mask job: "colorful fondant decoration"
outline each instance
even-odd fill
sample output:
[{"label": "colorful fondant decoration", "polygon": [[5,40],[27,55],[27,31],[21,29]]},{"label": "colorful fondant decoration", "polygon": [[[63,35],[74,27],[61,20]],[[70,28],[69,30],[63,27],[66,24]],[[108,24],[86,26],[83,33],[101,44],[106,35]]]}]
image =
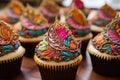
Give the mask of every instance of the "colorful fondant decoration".
[{"label": "colorful fondant decoration", "polygon": [[19,38],[18,34],[14,33],[12,27],[10,25],[3,21],[0,21],[0,56],[5,55],[3,54],[11,52],[18,48],[20,44],[19,45],[18,36]]},{"label": "colorful fondant decoration", "polygon": [[113,18],[116,16],[117,12],[110,6],[106,4],[103,6],[102,7],[98,12],[97,15],[94,16],[91,20],[91,22],[95,25],[102,27],[105,27],[112,19]]},{"label": "colorful fondant decoration", "polygon": [[72,31],[75,36],[84,36],[88,34],[89,32],[90,34],[90,26],[83,12],[76,7],[73,7],[73,10],[72,8],[68,14],[67,19],[67,23],[69,24]]},{"label": "colorful fondant decoration", "polygon": [[54,24],[52,25],[51,26],[48,31],[48,36],[47,34],[46,38],[44,38],[42,42],[40,42],[37,46],[36,52],[39,53],[41,59],[48,60],[48,61],[51,60],[58,61],[56,62],[63,61],[67,61],[71,60],[80,55],[81,51],[80,50],[81,46],[81,42],[76,42],[73,36],[71,31],[68,29],[67,25],[63,24],[56,20]]},{"label": "colorful fondant decoration", "polygon": [[41,11],[46,18],[47,18],[49,23],[53,23],[55,20],[56,15],[58,17],[60,17],[60,7],[53,1],[48,0],[44,0],[41,5],[41,7],[40,5]]},{"label": "colorful fondant decoration", "polygon": [[24,13],[23,14],[22,18],[21,16],[21,20],[22,30],[20,31],[20,35],[27,38],[37,37],[47,32],[48,26],[48,22],[41,13],[37,10],[29,6],[28,6]]},{"label": "colorful fondant decoration", "polygon": [[7,10],[1,15],[0,19],[3,20],[8,23],[13,24],[17,23],[18,22],[20,17],[23,13],[24,11],[24,7],[22,3],[17,0],[12,0],[8,6]]},{"label": "colorful fondant decoration", "polygon": [[93,43],[95,47],[103,53],[111,54],[116,55],[120,55],[120,17],[118,16],[114,18],[107,26],[105,31],[98,35],[93,39]]}]

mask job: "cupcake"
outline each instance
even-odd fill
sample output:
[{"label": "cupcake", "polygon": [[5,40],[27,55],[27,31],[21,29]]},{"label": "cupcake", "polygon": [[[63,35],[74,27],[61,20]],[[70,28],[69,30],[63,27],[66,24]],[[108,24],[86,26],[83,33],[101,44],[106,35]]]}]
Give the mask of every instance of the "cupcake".
[{"label": "cupcake", "polygon": [[92,31],[94,36],[99,33],[103,31],[105,27],[112,19],[113,18],[114,18],[117,13],[114,9],[111,9],[113,8],[108,5],[106,4],[103,6],[102,7],[98,12],[93,12],[95,13],[91,12],[91,13],[88,17],[88,19],[91,24],[91,31]]},{"label": "cupcake", "polygon": [[77,41],[78,40],[82,40],[82,45],[83,45],[85,46],[81,48],[81,50],[83,57],[85,56],[86,50],[87,45],[89,41],[92,37],[92,34],[90,30],[90,26],[83,12],[76,7],[72,8],[70,12],[68,14],[66,18],[66,22],[68,23],[69,27],[71,30]]},{"label": "cupcake", "polygon": [[88,51],[90,55],[92,63],[93,69],[96,73],[98,73],[102,75],[111,76],[120,76],[120,68],[119,70],[120,66],[120,17],[118,16],[116,17],[109,23],[104,31],[100,33],[91,40],[89,45],[88,46]]},{"label": "cupcake", "polygon": [[0,20],[0,77],[10,77],[15,75],[19,73],[20,71],[21,63],[23,56],[25,52],[25,49],[21,46],[19,41],[18,39],[19,35],[13,31],[13,29],[10,25],[5,22]]},{"label": "cupcake", "polygon": [[80,63],[81,63],[82,57],[80,49],[81,47],[81,42],[79,42],[77,43],[74,38],[74,37],[69,30],[66,25],[59,22],[60,21],[55,21],[55,23],[51,25],[48,31],[48,33],[43,39],[43,41],[42,41],[36,46],[35,51],[34,60],[37,65],[38,65],[40,73],[41,73],[42,80],[74,80],[76,75],[76,72]]},{"label": "cupcake", "polygon": [[56,17],[60,18],[60,7],[53,1],[55,0],[50,1],[52,0],[44,0],[41,5],[40,8],[40,9],[42,13],[46,18],[48,20],[48,24],[49,22],[50,24],[54,22]]},{"label": "cupcake", "polygon": [[78,8],[84,13],[86,17],[88,16],[91,10],[85,7],[83,2],[80,0],[74,0],[74,5]]},{"label": "cupcake", "polygon": [[21,17],[20,23],[19,21],[14,27],[14,28],[18,33],[19,31],[20,37],[19,37],[22,47],[23,45],[26,49],[26,51],[25,55],[28,57],[33,57],[35,46],[40,42],[38,41],[42,40],[42,36],[47,32],[48,28],[48,23],[47,21],[40,12],[33,8],[29,6],[27,8]]},{"label": "cupcake", "polygon": [[13,24],[17,23],[18,22],[20,17],[22,14],[24,10],[24,5],[23,7],[22,3],[18,2],[20,1],[14,0],[16,1],[12,0],[8,6],[7,7],[7,8],[0,17],[1,20],[3,20],[8,23]]}]

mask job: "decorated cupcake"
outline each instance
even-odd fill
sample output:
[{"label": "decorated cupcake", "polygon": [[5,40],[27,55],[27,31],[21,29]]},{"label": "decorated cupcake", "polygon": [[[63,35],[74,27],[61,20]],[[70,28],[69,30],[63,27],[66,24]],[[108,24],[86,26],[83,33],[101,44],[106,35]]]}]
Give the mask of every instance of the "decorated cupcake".
[{"label": "decorated cupcake", "polygon": [[87,18],[87,16],[88,16],[91,10],[87,8],[85,8],[84,3],[80,0],[74,0],[74,5],[82,11],[83,11],[83,12]]},{"label": "decorated cupcake", "polygon": [[16,34],[13,30],[11,26],[3,21],[0,21],[0,77],[10,77],[15,75],[19,73],[20,71],[21,63],[23,56],[25,52],[25,49],[21,46],[19,41],[18,38],[19,37],[18,34]]},{"label": "decorated cupcake", "polygon": [[91,24],[91,29],[94,35],[94,36],[100,32],[104,30],[105,26],[113,19],[111,18],[114,18],[117,12],[113,9],[111,9],[113,8],[106,4],[97,12],[91,12],[91,13],[88,17],[88,19]]},{"label": "decorated cupcake", "polygon": [[42,35],[44,35],[47,31],[48,27],[48,23],[46,19],[41,15],[43,14],[40,14],[40,12],[29,6],[28,6],[26,10],[22,16],[21,19],[21,21],[14,26],[14,28],[16,31],[19,30],[18,32],[20,33],[20,37],[19,38],[21,42],[21,43],[26,49],[26,53],[25,55],[29,57],[33,57],[35,47],[38,43],[41,39],[42,41]]},{"label": "decorated cupcake", "polygon": [[38,66],[41,74],[42,80],[74,80],[75,78],[76,72],[80,63],[81,63],[82,57],[80,47],[81,49],[81,42],[77,43],[74,38],[74,37],[66,25],[59,22],[60,21],[54,21],[56,22],[52,25],[51,26],[48,31],[48,35],[43,38],[43,42],[42,40],[36,47],[35,51],[34,60]]},{"label": "decorated cupcake", "polygon": [[53,1],[55,0],[50,1],[52,0],[44,0],[41,5],[40,8],[41,11],[48,21],[48,23],[53,23],[54,22],[56,17],[58,17],[59,19],[60,15],[60,7]]},{"label": "decorated cupcake", "polygon": [[120,64],[120,17],[118,16],[112,20],[107,26],[105,30],[96,36],[95,35],[94,39],[91,40],[89,45],[88,46],[88,51],[91,57],[93,69],[94,71],[100,74],[110,76],[120,76],[120,68],[119,70]]},{"label": "decorated cupcake", "polygon": [[21,3],[17,0],[12,0],[8,6],[8,7],[3,13],[0,17],[0,19],[6,21],[7,23],[14,24],[18,22],[20,17],[23,13],[24,9],[24,6],[21,4],[23,3]]},{"label": "decorated cupcake", "polygon": [[78,40],[82,40],[82,45],[85,46],[81,48],[82,54],[84,55],[85,54],[87,45],[89,41],[92,37],[92,33],[90,31],[90,26],[85,16],[82,11],[75,7],[73,8],[72,8],[70,12],[68,14],[66,20],[68,24],[70,27],[69,27],[71,30],[73,34],[76,38]]}]

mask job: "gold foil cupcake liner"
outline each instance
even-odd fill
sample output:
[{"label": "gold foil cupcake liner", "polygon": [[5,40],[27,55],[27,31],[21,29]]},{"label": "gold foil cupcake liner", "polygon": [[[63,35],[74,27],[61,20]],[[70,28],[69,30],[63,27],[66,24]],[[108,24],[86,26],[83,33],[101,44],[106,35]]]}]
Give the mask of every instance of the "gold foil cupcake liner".
[{"label": "gold foil cupcake liner", "polygon": [[73,60],[66,62],[58,62],[52,61],[48,62],[50,61],[46,61],[40,60],[35,54],[34,56],[34,60],[36,63],[38,65],[47,69],[56,70],[54,71],[59,70],[64,70],[72,68],[70,67],[78,66],[82,60],[82,55],[80,55],[76,58]]},{"label": "gold foil cupcake liner", "polygon": [[115,60],[120,60],[120,56],[118,55],[112,55],[104,53],[102,53],[96,49],[95,48],[90,42],[87,48],[87,49],[89,53],[90,54],[101,59],[109,61],[113,60],[117,59]]}]

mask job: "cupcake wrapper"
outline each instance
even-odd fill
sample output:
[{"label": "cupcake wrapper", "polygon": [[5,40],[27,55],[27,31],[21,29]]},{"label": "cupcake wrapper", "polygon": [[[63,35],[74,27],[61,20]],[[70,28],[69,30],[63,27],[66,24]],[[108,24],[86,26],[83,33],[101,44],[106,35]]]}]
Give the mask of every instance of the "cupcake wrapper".
[{"label": "cupcake wrapper", "polygon": [[11,77],[17,75],[19,73],[20,73],[21,62],[23,57],[24,56],[18,56],[20,57],[16,57],[12,59],[6,60],[0,62],[0,77],[6,78],[7,77]]},{"label": "cupcake wrapper", "polygon": [[89,40],[85,40],[87,41],[82,41],[82,44],[81,53],[84,59],[86,56],[86,50]]},{"label": "cupcake wrapper", "polygon": [[102,75],[109,76],[114,76],[112,77],[116,76],[120,76],[120,68],[119,70],[120,66],[120,56],[109,55],[104,53],[102,53],[95,49],[91,42],[91,40],[88,46],[88,48],[87,48],[91,58],[93,69],[96,73],[98,73]]},{"label": "cupcake wrapper", "polygon": [[93,69],[96,73],[98,73],[102,75],[109,76],[114,76],[112,77],[116,76],[120,76],[120,68],[119,70],[120,66],[120,60],[118,58],[114,59],[109,59],[111,60],[107,59],[104,59],[99,57],[95,55],[90,54],[91,59],[92,63]]},{"label": "cupcake wrapper", "polygon": [[78,57],[80,59],[75,60],[73,63],[61,65],[54,65],[56,64],[51,65],[47,64],[42,62],[42,63],[37,61],[36,57],[34,57],[34,59],[38,66],[41,74],[42,80],[74,80],[75,78],[78,67],[82,59],[82,56]]},{"label": "cupcake wrapper", "polygon": [[32,43],[27,43],[21,42],[21,44],[26,50],[25,54],[23,55],[30,58],[33,58],[36,45],[40,42]]}]

